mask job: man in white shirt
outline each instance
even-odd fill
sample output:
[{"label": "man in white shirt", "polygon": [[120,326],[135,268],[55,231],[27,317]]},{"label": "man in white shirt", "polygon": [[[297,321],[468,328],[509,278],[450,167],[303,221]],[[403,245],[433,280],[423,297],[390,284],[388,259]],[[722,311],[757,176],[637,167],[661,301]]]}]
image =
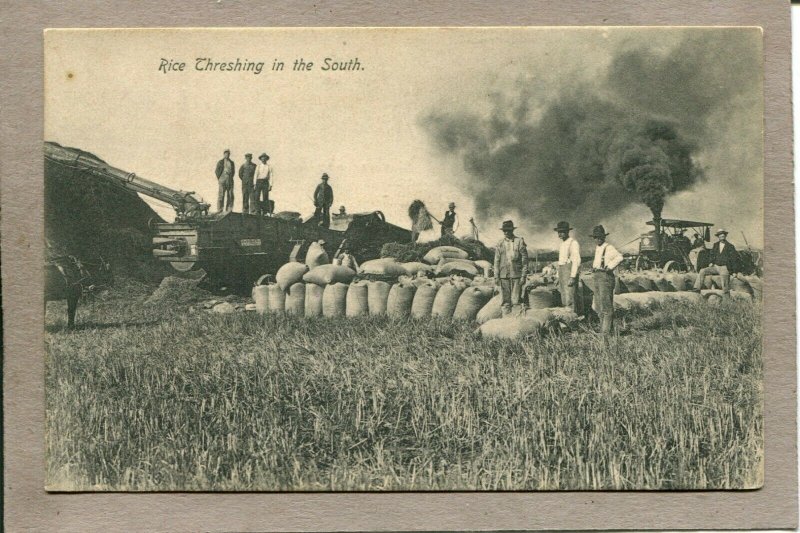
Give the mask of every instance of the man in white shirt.
[{"label": "man in white shirt", "polygon": [[578,285],[578,281],[579,269],[581,261],[579,243],[573,238],[568,235],[572,229],[567,221],[560,221],[554,229],[562,241],[559,248],[558,271],[557,270],[559,290],[561,296],[562,306],[571,308],[577,312],[577,302],[576,293]]},{"label": "man in white shirt", "polygon": [[257,214],[262,215],[272,213],[269,197],[269,193],[272,189],[274,181],[274,175],[270,164],[268,163],[269,157],[266,153],[262,153],[259,157],[260,163],[257,165],[255,175],[255,201],[257,208]]},{"label": "man in white shirt", "polygon": [[613,297],[616,280],[614,270],[623,261],[623,256],[610,244],[604,241],[608,235],[602,225],[594,226],[591,236],[595,241],[596,245],[592,269],[594,285],[594,292],[593,296],[597,312],[601,325],[601,333],[605,336],[610,336],[613,324]]}]

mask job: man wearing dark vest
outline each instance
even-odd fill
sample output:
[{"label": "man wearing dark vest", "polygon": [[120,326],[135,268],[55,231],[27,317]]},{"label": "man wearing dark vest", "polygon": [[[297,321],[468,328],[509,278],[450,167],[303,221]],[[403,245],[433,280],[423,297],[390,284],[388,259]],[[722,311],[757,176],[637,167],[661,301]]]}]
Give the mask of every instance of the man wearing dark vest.
[{"label": "man wearing dark vest", "polygon": [[523,239],[514,235],[515,226],[511,220],[503,221],[501,229],[504,234],[504,238],[497,245],[495,249],[494,267],[495,287],[499,289],[502,296],[502,315],[506,316],[520,304],[522,285],[527,275],[528,267],[528,257],[526,245]]},{"label": "man wearing dark vest", "polygon": [[230,158],[230,151],[225,149],[223,158],[217,162],[215,173],[218,181],[218,190],[217,211],[222,213],[223,209],[232,212],[234,199],[233,186],[233,179],[235,172],[235,164]]},{"label": "man wearing dark vest", "polygon": [[450,202],[448,208],[441,222],[441,236],[443,237],[447,235],[453,235],[458,228],[458,217],[455,211],[456,206],[454,202]]},{"label": "man wearing dark vest", "polygon": [[725,294],[728,294],[730,290],[730,275],[738,271],[739,255],[734,245],[726,241],[728,232],[723,229],[719,229],[715,234],[719,240],[713,246],[711,252],[710,265],[700,270],[696,279],[693,291],[698,292],[702,289],[706,276],[711,275],[720,275],[722,282],[722,289]]},{"label": "man wearing dark vest", "polygon": [[315,207],[315,218],[320,226],[327,228],[330,226],[330,208],[333,202],[333,193],[332,189],[328,184],[329,177],[327,173],[323,173],[320,184],[316,187],[313,198]]},{"label": "man wearing dark vest", "polygon": [[256,203],[255,198],[250,199],[254,196],[254,178],[257,165],[252,162],[252,154],[248,153],[245,156],[246,162],[239,168],[239,177],[241,181],[242,189],[242,213],[255,213]]}]

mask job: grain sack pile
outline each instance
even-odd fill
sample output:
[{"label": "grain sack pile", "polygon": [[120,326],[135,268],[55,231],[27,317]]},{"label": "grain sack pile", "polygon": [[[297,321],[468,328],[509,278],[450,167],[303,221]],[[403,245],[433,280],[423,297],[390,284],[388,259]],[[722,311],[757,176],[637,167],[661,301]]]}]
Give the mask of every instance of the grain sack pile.
[{"label": "grain sack pile", "polygon": [[528,293],[528,307],[531,309],[544,309],[554,307],[558,304],[552,290],[545,287],[537,287]]},{"label": "grain sack pile", "polygon": [[486,260],[478,260],[474,262],[475,266],[476,266],[482,270],[482,276],[487,277],[487,278],[491,276],[492,272],[493,264]]},{"label": "grain sack pile", "polygon": [[671,301],[694,302],[692,303],[702,302],[702,298],[699,293],[689,292],[667,292],[649,291],[647,292],[622,294],[614,297],[614,308],[623,310],[642,309],[649,309],[658,304]]}]

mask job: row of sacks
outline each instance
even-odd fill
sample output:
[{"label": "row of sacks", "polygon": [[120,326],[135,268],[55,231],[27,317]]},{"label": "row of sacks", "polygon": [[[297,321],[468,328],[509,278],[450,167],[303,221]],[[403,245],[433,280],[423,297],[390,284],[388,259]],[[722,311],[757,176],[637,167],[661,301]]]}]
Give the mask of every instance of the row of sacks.
[{"label": "row of sacks", "polygon": [[328,284],[320,284],[313,282],[296,282],[285,290],[278,283],[256,286],[253,290],[256,311],[263,314],[280,313],[310,317],[347,317],[387,315],[394,318],[412,317],[417,318],[440,317],[474,321],[479,313],[492,298],[494,288],[488,284],[471,284],[458,280],[449,280],[443,283],[438,283],[432,280],[417,280],[392,284],[382,281],[370,281],[362,280],[351,283],[335,282]]},{"label": "row of sacks", "polygon": [[[399,263],[395,258],[384,258],[365,262],[359,269],[358,274],[362,274],[394,279],[404,279],[417,277],[420,272],[428,273],[442,277],[463,273],[471,277],[485,279],[490,267],[489,263],[485,261],[473,262],[468,263],[464,260],[448,261],[435,266],[417,262]],[[277,272],[275,276],[276,283],[285,291],[294,284],[300,282],[314,283],[320,285],[325,285],[335,283],[349,283],[356,277],[357,273],[348,267],[331,264],[321,264],[312,267],[305,263],[291,262],[283,265]],[[480,275],[478,268],[480,266],[484,275]]]},{"label": "row of sacks", "polygon": [[421,272],[428,273],[439,276],[446,276],[456,273],[463,273],[470,277],[481,276],[488,277],[491,270],[491,263],[484,260],[473,261],[465,258],[442,257],[436,264],[429,264],[422,262],[408,262],[404,263],[398,262],[396,258],[389,257],[367,261],[359,267],[359,274],[388,277],[411,276],[416,276]]},{"label": "row of sacks", "polygon": [[[614,306],[615,310],[649,309],[661,303],[673,301],[691,303],[703,303],[718,304],[725,298],[724,291],[716,289],[703,290],[699,293],[686,291],[678,292],[665,292],[653,291],[621,294],[614,297]],[[729,296],[732,300],[750,302],[754,299],[748,292],[739,291],[730,291]]]},{"label": "row of sacks", "polygon": [[[615,288],[615,294],[654,292],[678,292],[692,290],[697,278],[697,273],[673,273],[663,274],[651,271],[634,273],[623,273],[618,276]],[[745,293],[757,299],[761,300],[762,279],[755,277],[730,277],[730,287],[732,291]],[[707,276],[704,280],[703,289],[709,290],[714,289],[722,289],[722,276],[714,276]],[[582,282],[590,291],[594,292],[593,277],[589,274],[582,278]]]}]

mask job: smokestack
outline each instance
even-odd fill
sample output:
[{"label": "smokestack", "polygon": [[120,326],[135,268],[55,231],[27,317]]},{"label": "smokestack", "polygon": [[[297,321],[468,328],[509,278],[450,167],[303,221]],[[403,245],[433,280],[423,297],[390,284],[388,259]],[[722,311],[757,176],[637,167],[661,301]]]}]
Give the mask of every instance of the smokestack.
[{"label": "smokestack", "polygon": [[655,229],[655,244],[657,249],[661,251],[661,225],[662,219],[659,215],[655,215],[652,221]]}]

